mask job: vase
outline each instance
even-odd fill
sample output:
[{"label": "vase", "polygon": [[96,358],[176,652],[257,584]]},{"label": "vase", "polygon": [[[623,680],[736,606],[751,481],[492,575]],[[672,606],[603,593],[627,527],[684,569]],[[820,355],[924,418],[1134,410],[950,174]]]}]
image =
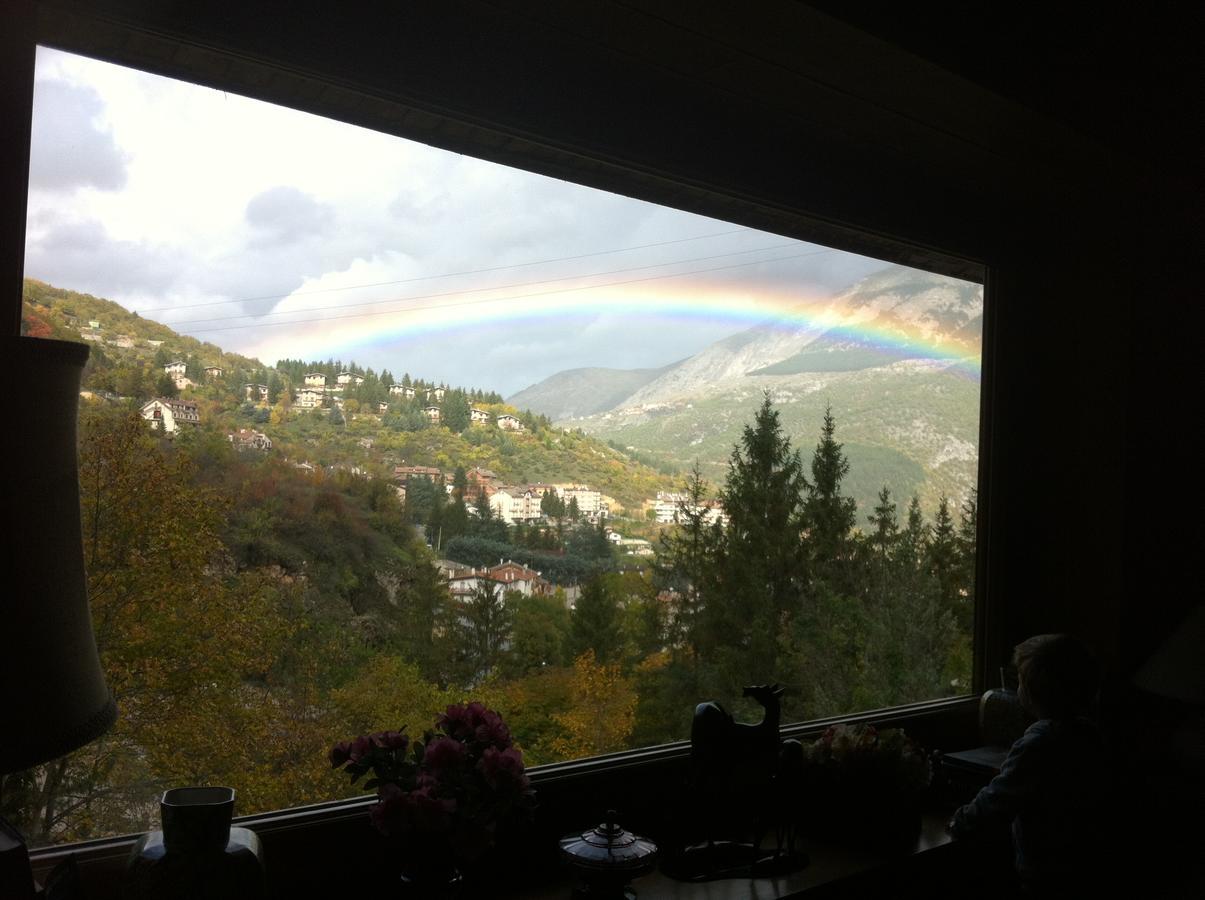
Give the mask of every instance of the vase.
[{"label": "vase", "polygon": [[164,793],[160,802],[162,830],[150,832],[139,841],[131,854],[123,897],[129,900],[263,900],[267,894],[260,842],[257,835],[248,829],[231,826],[235,793],[233,789],[216,787],[175,788]]}]

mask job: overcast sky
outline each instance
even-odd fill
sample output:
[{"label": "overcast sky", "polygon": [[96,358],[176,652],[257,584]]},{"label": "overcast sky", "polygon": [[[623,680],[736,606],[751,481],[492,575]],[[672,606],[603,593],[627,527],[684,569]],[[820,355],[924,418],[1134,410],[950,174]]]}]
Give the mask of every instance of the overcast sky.
[{"label": "overcast sky", "polygon": [[722,314],[683,314],[682,303],[707,297],[713,310],[756,308],[761,297],[807,300],[833,293],[886,264],[496,165],[279,107],[51,50],[39,49],[31,158],[26,275],[106,298],[193,336],[271,363],[280,357],[332,358],[433,380],[511,393],[558,371],[581,366],[656,367],[687,356],[748,324]]}]

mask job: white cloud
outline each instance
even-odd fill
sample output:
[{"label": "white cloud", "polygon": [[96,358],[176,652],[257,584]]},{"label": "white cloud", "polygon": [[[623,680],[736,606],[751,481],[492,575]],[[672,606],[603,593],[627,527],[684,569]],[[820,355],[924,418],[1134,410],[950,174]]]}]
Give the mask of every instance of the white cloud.
[{"label": "white cloud", "polygon": [[[434,317],[449,325],[484,314],[480,300],[554,290],[554,279],[593,274],[589,284],[773,258],[774,253],[727,257],[722,254],[784,243],[784,239],[492,164],[279,107],[51,50],[39,50],[26,272],[58,285],[100,294],[221,346],[265,358],[337,356],[426,377],[492,386],[484,365],[502,367],[498,389],[515,390],[560,368],[584,365],[662,365],[721,335],[723,327],[714,323],[666,328],[633,328],[630,321],[542,323],[520,336],[507,321],[458,337],[425,330],[423,340],[371,341],[399,330],[380,304],[338,310],[330,307],[402,297],[423,308],[459,301],[431,296],[468,289],[460,305],[412,317],[420,324]],[[787,290],[841,287],[882,264],[830,252],[794,261],[716,271],[707,278],[743,291],[752,283]],[[541,353],[513,354],[500,349],[529,339],[538,334]],[[569,311],[592,295],[578,291],[556,299]],[[670,269],[647,269],[652,263],[699,259]],[[271,325],[284,319],[300,320],[289,328]]]}]

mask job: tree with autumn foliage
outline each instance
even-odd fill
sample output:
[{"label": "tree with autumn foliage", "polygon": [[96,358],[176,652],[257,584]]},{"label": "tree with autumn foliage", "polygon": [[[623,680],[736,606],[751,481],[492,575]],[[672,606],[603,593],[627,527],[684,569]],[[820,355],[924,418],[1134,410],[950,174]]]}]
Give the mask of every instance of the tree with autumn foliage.
[{"label": "tree with autumn foliage", "polygon": [[623,675],[618,664],[610,665],[599,663],[592,650],[588,650],[575,659],[571,684],[572,704],[562,712],[552,716],[562,731],[553,743],[554,751],[563,759],[573,759],[626,749],[635,724],[635,715],[638,698],[631,680]]},{"label": "tree with autumn foliage", "polygon": [[97,408],[81,416],[80,479],[84,550],[93,623],[106,680],[117,702],[120,716],[112,731],[100,740],[13,780],[37,791],[23,791],[19,809],[5,808],[35,842],[144,830],[152,821],[155,795],[167,786],[218,780],[238,789],[243,813],[328,794],[322,778],[299,768],[289,780],[276,777],[322,728],[311,716],[298,717],[296,694],[273,689],[298,626],[280,614],[289,590],[264,575],[235,572],[220,538],[225,503],[214,490],[193,484],[193,464],[184,452],[165,446],[136,414]]}]

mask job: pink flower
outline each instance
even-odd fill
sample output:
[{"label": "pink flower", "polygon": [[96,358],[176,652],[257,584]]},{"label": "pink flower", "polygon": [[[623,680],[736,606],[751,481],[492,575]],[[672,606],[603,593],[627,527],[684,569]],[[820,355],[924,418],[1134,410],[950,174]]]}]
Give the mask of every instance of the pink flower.
[{"label": "pink flower", "polygon": [[472,708],[473,704],[466,705],[449,705],[444,713],[437,720],[436,725],[439,730],[450,737],[463,741],[470,739],[476,727],[476,723]]},{"label": "pink flower", "polygon": [[466,748],[461,742],[450,737],[440,737],[426,745],[423,761],[423,765],[429,769],[437,772],[456,767],[462,764],[466,756]]},{"label": "pink flower", "polygon": [[333,746],[329,754],[329,759],[332,767],[336,768],[341,766],[350,760],[351,741],[342,741]]},{"label": "pink flower", "polygon": [[366,736],[360,736],[353,740],[350,745],[348,753],[351,763],[358,763],[365,757],[371,754],[373,747],[373,743],[370,737]]},{"label": "pink flower", "polygon": [[473,737],[478,744],[500,750],[504,750],[512,746],[510,732],[498,713],[485,709],[476,726]]},{"label": "pink flower", "polygon": [[525,773],[521,752],[512,747],[502,750],[490,746],[484,752],[476,767],[488,785],[496,791],[516,794],[526,790],[531,782]]},{"label": "pink flower", "polygon": [[498,713],[489,709],[479,702],[475,701],[466,704],[449,706],[445,712],[437,721],[436,725],[443,733],[461,742],[504,749],[510,746],[512,742],[509,730]]},{"label": "pink flower", "polygon": [[414,833],[441,833],[449,831],[457,805],[454,800],[437,797],[429,787],[418,788],[407,793],[395,784],[387,783],[380,786],[378,793],[378,804],[369,811],[374,827],[387,836]]},{"label": "pink flower", "polygon": [[387,750],[399,750],[404,752],[409,744],[409,738],[404,732],[396,731],[384,731],[371,736],[371,740],[377,747]]}]

